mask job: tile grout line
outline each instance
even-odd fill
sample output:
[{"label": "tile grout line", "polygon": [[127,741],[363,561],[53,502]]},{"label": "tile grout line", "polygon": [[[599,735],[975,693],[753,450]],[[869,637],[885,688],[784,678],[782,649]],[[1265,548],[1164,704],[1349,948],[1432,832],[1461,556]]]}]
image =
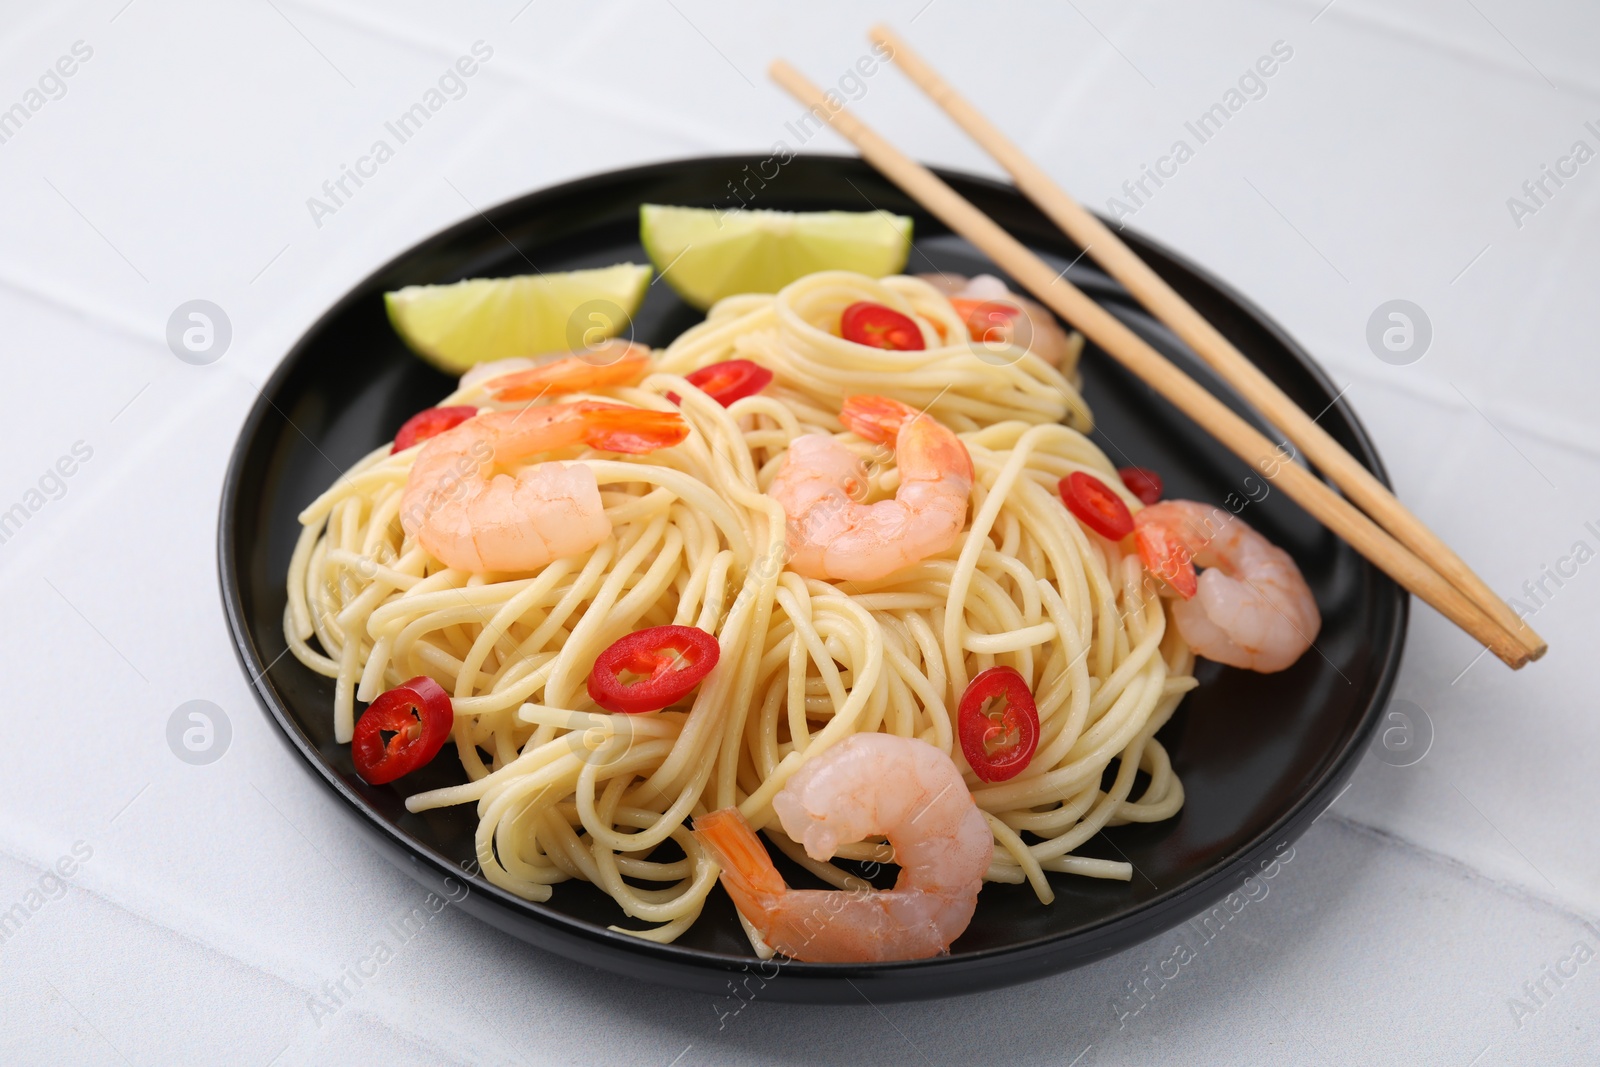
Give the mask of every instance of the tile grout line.
[{"label": "tile grout line", "polygon": [[1520,883],[1500,880],[1448,853],[1426,846],[1399,834],[1336,812],[1328,812],[1328,822],[1341,825],[1353,833],[1369,837],[1451,871],[1464,880],[1482,883],[1503,895],[1516,898],[1536,907],[1587,928],[1600,927],[1600,916],[1590,917],[1576,904],[1564,902],[1545,896]]}]

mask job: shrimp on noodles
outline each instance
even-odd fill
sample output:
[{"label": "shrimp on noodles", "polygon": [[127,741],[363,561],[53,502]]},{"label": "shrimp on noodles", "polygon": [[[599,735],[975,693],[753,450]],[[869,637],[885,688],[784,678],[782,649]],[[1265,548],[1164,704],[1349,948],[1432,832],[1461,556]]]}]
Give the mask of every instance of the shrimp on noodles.
[{"label": "shrimp on noodles", "polygon": [[795,439],[768,492],[782,504],[789,519],[789,567],[807,578],[874,581],[950,548],[964,526],[974,473],[970,455],[956,434],[931,417],[903,403],[883,396],[847,396],[839,417],[857,435],[878,443],[893,442],[900,483],[895,498],[868,504],[854,498],[864,493],[868,476],[859,458],[833,436],[807,435]]},{"label": "shrimp on noodles", "polygon": [[464,390],[486,381],[496,400],[508,401],[531,400],[539,397],[635,383],[643,377],[650,365],[651,353],[646,346],[622,340],[611,340],[575,353],[556,353],[535,357],[513,357],[475,365],[462,376],[459,387]]},{"label": "shrimp on noodles", "polygon": [[966,324],[971,339],[978,342],[1007,344],[1028,350],[1053,366],[1068,367],[1074,360],[1077,349],[1053,315],[1040,304],[1010,291],[997,277],[985,274],[969,278],[952,274],[927,274],[919,276],[942,291]]},{"label": "shrimp on noodles", "polygon": [[680,415],[600,402],[579,402],[481,414],[427,441],[414,459],[400,506],[403,531],[446,566],[471,572],[535,570],[556,559],[591,549],[611,535],[593,471],[583,463],[543,462],[512,474],[494,473],[495,466],[510,464],[534,454],[579,444],[620,453],[645,453],[680,443],[689,432]]},{"label": "shrimp on noodles", "polygon": [[993,854],[993,835],[950,757],[926,741],[886,734],[855,734],[801,767],[772,801],[784,831],[818,861],[833,857],[838,847],[881,833],[888,839],[901,870],[895,887],[888,890],[794,890],[787,887],[758,837],[736,808],[722,809],[695,819],[694,835],[722,867],[722,882],[740,911],[772,948],[796,959],[821,963],[925,958],[944,953],[968,925]]},{"label": "shrimp on noodles", "polygon": [[[1240,519],[1221,509],[1188,500],[1167,500],[1141,510],[1135,517],[1136,542],[1146,568],[1166,580],[1183,598],[1171,609],[1180,633],[1196,654],[1231,666],[1269,674],[1289,667],[1311,646],[1322,624],[1313,594],[1293,559]],[[1194,565],[1206,568],[1196,578]]]}]

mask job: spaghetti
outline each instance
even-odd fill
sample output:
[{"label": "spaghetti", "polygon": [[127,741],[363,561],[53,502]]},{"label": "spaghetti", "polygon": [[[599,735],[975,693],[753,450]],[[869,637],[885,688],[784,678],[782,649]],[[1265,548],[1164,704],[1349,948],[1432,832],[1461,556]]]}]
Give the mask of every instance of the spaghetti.
[{"label": "spaghetti", "polygon": [[[1091,419],[1075,384],[1077,336],[1059,366],[1002,340],[969,341],[966,323],[941,288],[919,279],[829,272],[806,276],[774,295],[731,296],[659,354],[641,382],[586,391],[580,398],[681,413],[690,430],[681,446],[621,457],[576,445],[546,456],[591,468],[613,534],[589,551],[557,559],[533,574],[472,574],[443,566],[403,531],[399,510],[416,450],[375,449],[306,509],[289,572],[285,632],[297,658],[333,680],[336,737],[350,739],[357,705],[418,674],[439,680],[454,702],[454,742],[467,782],[409,797],[411,811],[475,803],[477,860],[489,881],[530,901],[549,900],[555,883],[583,878],[611,895],[640,938],[669,942],[695,922],[718,871],[687,829],[690,817],[734,805],[781,851],[835,888],[863,885],[846,867],[810,859],[773,819],[772,798],[807,760],[855,733],[882,732],[925,740],[956,759],[996,841],[987,880],[1030,884],[1043,903],[1054,899],[1046,871],[1128,880],[1131,866],[1073,854],[1105,826],[1170,818],[1185,794],[1156,735],[1190,687],[1193,657],[1133,552],[1086,529],[1063,508],[1056,483],[1077,470],[1095,475],[1138,508],[1086,431]],[[966,526],[951,549],[875,581],[820,581],[786,568],[786,514],[767,491],[797,436],[830,433],[864,459],[870,478],[862,499],[891,497],[899,483],[892,453],[845,431],[838,415],[844,397],[866,393],[902,400],[959,434],[976,470]],[[607,714],[589,698],[584,683],[601,651],[631,630],[664,625],[694,626],[717,636],[721,659],[688,703],[649,715]],[[987,785],[966,769],[955,714],[969,681],[993,666],[1013,667],[1033,691],[1039,722],[1036,754],[1021,774]],[[914,317],[927,348],[910,352],[864,348],[833,333],[843,308],[867,300]],[[750,360],[775,376],[765,390],[723,407],[685,379],[692,371],[730,359]],[[472,378],[441,404],[508,408]],[[870,841],[840,848],[840,859],[892,861],[888,845]]]}]

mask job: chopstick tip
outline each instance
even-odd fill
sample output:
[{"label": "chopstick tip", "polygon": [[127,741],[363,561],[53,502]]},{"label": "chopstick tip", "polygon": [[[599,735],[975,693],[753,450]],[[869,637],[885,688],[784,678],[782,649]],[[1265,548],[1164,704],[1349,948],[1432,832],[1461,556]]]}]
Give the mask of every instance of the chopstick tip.
[{"label": "chopstick tip", "polygon": [[768,65],[767,72],[770,79],[787,88],[803,77],[795,67],[782,57],[776,57]]},{"label": "chopstick tip", "polygon": [[1534,658],[1526,648],[1514,642],[1511,649],[1503,649],[1496,647],[1491,647],[1492,652],[1514,671],[1520,670],[1531,662]]},{"label": "chopstick tip", "polygon": [[887,23],[876,23],[868,29],[868,39],[881,50],[884,59],[892,62],[900,58],[900,53],[908,48],[903,40]]}]

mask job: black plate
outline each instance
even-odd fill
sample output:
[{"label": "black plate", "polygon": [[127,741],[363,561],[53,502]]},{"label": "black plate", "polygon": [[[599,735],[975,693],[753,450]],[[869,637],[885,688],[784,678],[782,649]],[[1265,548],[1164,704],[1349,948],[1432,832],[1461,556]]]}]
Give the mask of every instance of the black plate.
[{"label": "black plate", "polygon": [[[429,239],[377,271],[326,313],[288,354],[245,422],[226,480],[219,523],[222,596],[242,663],[262,703],[290,745],[388,859],[505,933],[595,967],[680,987],[722,994],[756,965],[726,897],[717,890],[698,924],[673,945],[655,945],[606,930],[625,919],[609,898],[583,882],[562,883],[548,904],[530,904],[462,871],[472,858],[473,806],[411,815],[396,787],[369,788],[355,776],[347,749],[331,739],[332,683],[284,654],[285,573],[299,527],[294,516],[348,465],[393,434],[404,418],[448,393],[452,383],[407,352],[386,321],[381,293],[405,285],[646,260],[636,235],[640,202],[732,207],[734,187],[756,207],[798,210],[881,208],[915,216],[917,241],[908,270],[979,273],[988,263],[858,159],[798,156],[763,184],[771,159],[733,157],[681,161],[598,175],[517,199]],[[988,885],[972,924],[946,958],[877,965],[790,964],[762,968],[763,996],[796,1001],[859,1000],[847,978],[875,1000],[934,997],[1004,985],[1074,967],[1147,939],[1214,905],[1325,809],[1353,771],[1374,729],[1398,669],[1409,602],[1399,589],[1277,491],[1244,505],[1242,516],[1298,559],[1324,615],[1317,646],[1286,673],[1265,676],[1200,663],[1200,683],[1160,735],[1186,788],[1187,803],[1177,818],[1156,825],[1119,827],[1094,839],[1082,853],[1131,861],[1138,872],[1130,884],[1052,875],[1058,900],[1044,908],[1026,886]],[[1248,468],[1092,346],[1084,357],[1085,393],[1097,419],[1096,440],[1118,464],[1148,465],[1164,473],[1170,495],[1219,502],[1260,496],[1262,484]],[[1326,377],[1284,332],[1221,282],[1148,240],[1128,232],[1126,241],[1292,397],[1347,449],[1382,478],[1374,446]],[[1078,251],[1009,185],[946,173],[956,189],[1060,268],[1078,259]],[[1243,406],[1117,286],[1084,260],[1071,267],[1071,279],[1244,413]],[[662,345],[700,318],[663,285],[655,285],[635,321],[634,336]],[[406,793],[464,779],[448,755],[405,784]]]}]

